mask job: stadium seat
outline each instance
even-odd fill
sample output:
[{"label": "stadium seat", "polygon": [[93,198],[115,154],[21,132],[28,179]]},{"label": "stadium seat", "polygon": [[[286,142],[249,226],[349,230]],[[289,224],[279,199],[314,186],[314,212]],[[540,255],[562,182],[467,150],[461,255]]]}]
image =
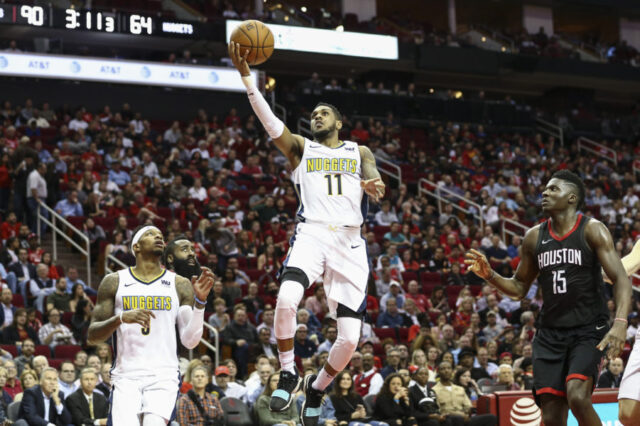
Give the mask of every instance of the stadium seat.
[{"label": "stadium seat", "polygon": [[15,307],[24,307],[24,299],[22,295],[23,294],[17,293],[15,294],[13,294],[12,303]]},{"label": "stadium seat", "polygon": [[73,316],[74,313],[72,312],[64,312],[61,319],[61,322],[65,325],[69,327],[71,327],[71,320]]},{"label": "stadium seat", "polygon": [[77,352],[81,351],[82,347],[78,345],[58,345],[53,348],[55,358],[68,359],[74,359]]},{"label": "stadium seat", "polygon": [[225,397],[220,400],[220,403],[225,414],[226,420],[226,424],[237,426],[251,426],[253,423],[249,409],[245,403],[237,398],[229,397]]},{"label": "stadium seat", "polygon": [[47,357],[47,358],[51,358],[51,348],[47,345],[36,345],[34,355],[38,356],[39,355],[43,355]]},{"label": "stadium seat", "polygon": [[377,395],[373,394],[369,395],[366,395],[363,399],[364,404],[367,412],[368,414],[372,414],[374,412],[374,408]]},{"label": "stadium seat", "polygon": [[7,419],[13,422],[17,421],[18,419],[19,412],[20,406],[21,401],[15,401],[10,403],[7,407],[7,411],[6,415]]},{"label": "stadium seat", "polygon": [[10,353],[11,353],[14,358],[18,356],[18,350],[16,345],[12,345],[5,344],[1,345],[0,344],[0,348]]},{"label": "stadium seat", "polygon": [[59,358],[51,358],[47,361],[49,362],[49,366],[58,370],[63,362],[72,360],[73,359],[67,358],[63,358],[65,359]]},{"label": "stadium seat", "polygon": [[397,338],[397,333],[395,328],[374,328],[374,332],[382,341],[386,338],[391,338],[395,341]]}]

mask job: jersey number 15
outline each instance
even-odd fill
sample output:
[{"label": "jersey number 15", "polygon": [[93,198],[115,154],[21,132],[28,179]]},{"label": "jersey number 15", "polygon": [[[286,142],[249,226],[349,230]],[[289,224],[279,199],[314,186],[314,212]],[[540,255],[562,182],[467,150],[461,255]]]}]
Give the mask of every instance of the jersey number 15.
[{"label": "jersey number 15", "polygon": [[556,294],[566,293],[567,289],[566,280],[565,275],[564,277],[565,270],[552,270],[553,276],[553,293]]}]

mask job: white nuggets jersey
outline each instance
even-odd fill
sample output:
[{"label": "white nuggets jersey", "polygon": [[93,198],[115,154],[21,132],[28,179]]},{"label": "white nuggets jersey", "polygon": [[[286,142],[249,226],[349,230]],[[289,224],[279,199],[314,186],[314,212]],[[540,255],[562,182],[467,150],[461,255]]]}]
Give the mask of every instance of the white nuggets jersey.
[{"label": "white nuggets jersey", "polygon": [[343,226],[361,226],[365,217],[368,205],[366,196],[360,185],[361,179],[361,160],[357,142],[343,141],[339,147],[331,148],[319,143],[305,138],[304,150],[299,166],[292,172],[292,179],[296,188],[300,204],[297,213],[298,219],[302,222],[318,223]]},{"label": "white nuggets jersey", "polygon": [[176,273],[166,270],[151,282],[144,282],[135,277],[129,268],[118,271],[119,283],[116,295],[114,312],[117,316],[123,311],[138,309],[149,309],[155,314],[155,318],[151,318],[149,328],[142,328],[140,324],[124,323],[119,326],[113,341],[114,353],[114,365],[112,369],[113,378],[124,377],[132,377],[152,375],[170,377],[176,377],[178,370],[177,345],[175,328],[179,306],[179,300],[176,288]]}]

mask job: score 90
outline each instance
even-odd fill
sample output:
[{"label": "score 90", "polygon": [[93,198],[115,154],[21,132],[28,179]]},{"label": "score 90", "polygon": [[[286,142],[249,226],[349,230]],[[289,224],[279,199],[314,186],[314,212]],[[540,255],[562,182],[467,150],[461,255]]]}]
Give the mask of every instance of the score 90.
[{"label": "score 90", "polygon": [[142,34],[144,29],[146,30],[146,34],[151,35],[153,31],[152,17],[147,17],[135,14],[130,15],[130,20],[129,31],[133,34]]},{"label": "score 90", "polygon": [[27,24],[35,26],[44,26],[44,8],[40,6],[32,6],[24,5],[20,7],[20,16],[26,20]]}]

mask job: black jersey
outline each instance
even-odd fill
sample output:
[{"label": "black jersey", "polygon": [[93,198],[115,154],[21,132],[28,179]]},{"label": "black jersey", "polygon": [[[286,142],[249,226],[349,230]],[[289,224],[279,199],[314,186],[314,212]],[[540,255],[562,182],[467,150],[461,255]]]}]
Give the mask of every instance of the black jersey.
[{"label": "black jersey", "polygon": [[603,283],[601,266],[596,254],[585,241],[585,229],[590,218],[579,214],[575,226],[564,236],[556,236],[551,227],[551,219],[540,225],[535,254],[539,270],[538,285],[542,290],[543,305],[538,320],[541,327],[560,328],[570,328],[606,321],[608,317],[608,312],[603,294]]}]

